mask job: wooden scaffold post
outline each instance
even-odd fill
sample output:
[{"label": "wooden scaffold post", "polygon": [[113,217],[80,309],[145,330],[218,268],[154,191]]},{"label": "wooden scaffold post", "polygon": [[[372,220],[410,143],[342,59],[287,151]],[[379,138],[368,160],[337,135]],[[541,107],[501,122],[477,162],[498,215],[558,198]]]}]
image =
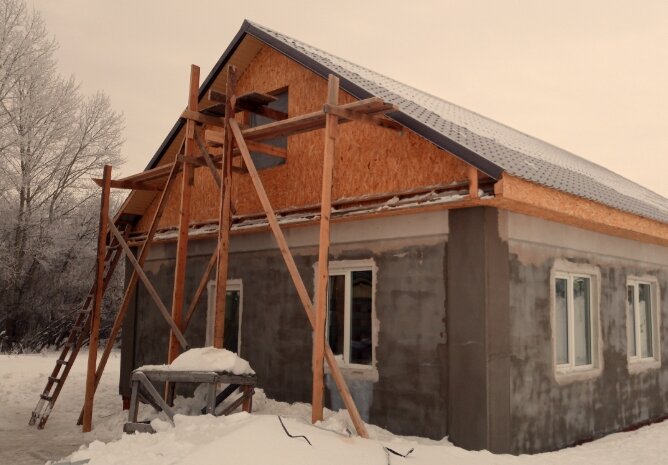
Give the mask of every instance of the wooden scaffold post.
[{"label": "wooden scaffold post", "polygon": [[[188,158],[196,156],[195,129],[195,121],[189,119],[186,124],[185,136],[184,157],[182,165],[181,194],[179,216],[179,225],[176,252],[176,259],[172,300],[172,307],[171,316],[176,325],[180,327],[182,316],[184,300],[184,286],[186,269],[192,186],[194,182],[194,169],[192,164],[188,162]],[[198,111],[198,99],[200,70],[198,66],[191,65],[188,105],[188,111]],[[168,350],[167,363],[170,363],[178,356],[180,345],[174,331],[170,331],[169,346]]]},{"label": "wooden scaffold post", "polygon": [[[315,329],[315,317],[313,305],[289,248],[287,242],[278,222],[275,211],[272,207],[253,161],[239,125],[235,120],[230,120],[230,125],[237,144],[267,218],[270,227],[289,272],[312,329]],[[337,361],[330,347],[325,343],[324,355],[344,404],[350,416],[357,433],[362,437],[368,438],[368,433],[350,392]]]},{"label": "wooden scaffold post", "polygon": [[112,166],[105,164],[103,172],[103,181],[99,225],[94,300],[91,312],[88,362],[83,417],[83,432],[90,432],[92,428],[92,418],[95,388],[95,375],[97,360],[97,350],[99,342],[99,335],[101,312],[101,307],[104,290],[104,274],[106,250],[106,244],[108,233],[109,210]]},{"label": "wooden scaffold post", "polygon": [[218,246],[218,257],[216,278],[214,338],[213,345],[217,348],[224,348],[224,334],[229,252],[229,238],[232,218],[231,207],[231,197],[233,142],[233,137],[229,122],[234,118],[234,112],[236,104],[235,89],[236,85],[236,68],[228,64],[227,73],[224,124],[225,134],[222,164],[222,185],[220,191],[220,204]]},{"label": "wooden scaffold post", "polygon": [[[332,113],[328,113],[326,119],[324,149],[321,206],[318,267],[315,300],[315,317],[313,359],[312,409],[312,423],[323,420],[324,371],[325,335],[326,318],[327,288],[329,279],[328,264],[330,237],[330,222],[332,185],[335,145],[338,129],[338,117]],[[339,78],[330,74],[328,81],[328,88],[327,105],[338,105],[339,85]]]}]

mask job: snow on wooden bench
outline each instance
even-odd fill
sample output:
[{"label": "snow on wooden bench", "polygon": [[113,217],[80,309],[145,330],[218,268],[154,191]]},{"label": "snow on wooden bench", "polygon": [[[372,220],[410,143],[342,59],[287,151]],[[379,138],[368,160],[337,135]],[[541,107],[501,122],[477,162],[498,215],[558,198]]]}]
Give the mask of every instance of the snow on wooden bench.
[{"label": "snow on wooden bench", "polygon": [[[139,398],[140,394],[158,411],[164,411],[173,425],[174,410],[163,398],[154,387],[153,382],[208,384],[207,406],[201,412],[216,415],[216,407],[239,388],[242,394],[219,414],[227,415],[243,404],[243,411],[251,412],[252,408],[252,398],[256,381],[256,376],[249,363],[228,350],[209,347],[191,349],[178,356],[170,365],[145,365],[134,370],[132,376],[132,393],[128,421],[123,428],[126,433],[138,432],[154,432],[148,422],[137,422]],[[216,386],[222,383],[229,385],[216,396]]]}]

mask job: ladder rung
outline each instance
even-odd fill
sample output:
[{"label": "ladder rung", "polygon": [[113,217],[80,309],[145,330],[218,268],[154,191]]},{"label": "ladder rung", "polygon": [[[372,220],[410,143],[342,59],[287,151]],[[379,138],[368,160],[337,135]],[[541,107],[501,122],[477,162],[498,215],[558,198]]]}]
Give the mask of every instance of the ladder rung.
[{"label": "ladder rung", "polygon": [[58,359],[56,362],[56,364],[61,365],[65,365],[69,362],[67,361],[62,359]]},{"label": "ladder rung", "polygon": [[46,401],[51,401],[52,397],[45,394],[42,394],[40,395],[41,399],[42,399]]},{"label": "ladder rung", "polygon": [[63,380],[60,378],[49,376],[48,379],[53,382],[55,383],[59,383]]}]

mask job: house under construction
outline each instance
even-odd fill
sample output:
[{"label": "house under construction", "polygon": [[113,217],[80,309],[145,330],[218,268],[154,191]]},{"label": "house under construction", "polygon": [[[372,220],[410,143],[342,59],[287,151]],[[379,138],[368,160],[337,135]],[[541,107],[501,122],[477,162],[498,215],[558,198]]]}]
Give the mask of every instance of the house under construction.
[{"label": "house under construction", "polygon": [[[102,226],[96,290],[103,290],[107,273],[127,251],[126,294],[113,331],[122,330],[121,396],[130,397],[130,374],[138,365],[171,362],[184,347],[224,346],[249,361],[267,395],[280,401],[312,403],[314,421],[322,417],[322,406],[348,409],[358,434],[366,435],[362,420],[401,434],[439,438],[446,436],[459,447],[517,454],[552,450],[668,416],[668,368],[663,367],[668,276],[668,200],[600,166],[479,115],[247,20],[201,86],[197,67],[192,70],[188,105],[143,173],[116,180],[99,179],[105,193],[111,188],[132,189],[118,216]],[[104,366],[104,359],[87,386],[89,403]],[[91,292],[90,306],[99,309],[98,292]],[[90,316],[95,335],[95,309]]]}]

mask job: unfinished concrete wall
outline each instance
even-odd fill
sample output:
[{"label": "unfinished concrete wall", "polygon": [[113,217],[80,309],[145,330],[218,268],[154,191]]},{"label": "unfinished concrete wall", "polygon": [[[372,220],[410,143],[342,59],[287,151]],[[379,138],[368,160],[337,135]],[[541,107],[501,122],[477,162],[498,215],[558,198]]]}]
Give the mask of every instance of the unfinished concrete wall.
[{"label": "unfinished concrete wall", "polygon": [[[626,281],[628,276],[650,275],[658,278],[662,321],[667,319],[668,249],[661,247],[613,237],[514,213],[503,212],[499,228],[500,234],[508,243],[510,255],[510,331],[511,351],[510,376],[512,384],[510,392],[512,453],[528,453],[556,449],[668,415],[668,366],[631,373],[627,359],[626,306]],[[593,265],[600,271],[600,315],[601,373],[595,377],[566,383],[557,382],[553,363],[552,330],[550,319],[550,272],[556,260]],[[663,323],[661,330],[662,360],[666,360],[668,331]]]},{"label": "unfinished concrete wall", "polygon": [[[373,259],[377,270],[375,292],[376,366],[371,370],[344,369],[344,374],[364,419],[397,433],[441,438],[447,434],[447,362],[445,312],[445,278],[448,213],[443,211],[336,224],[332,225],[331,260]],[[258,375],[259,383],[269,397],[288,402],[310,402],[312,334],[307,319],[273,238],[267,233],[232,237],[229,277],[243,281],[243,304],[241,328],[241,356],[248,359]],[[167,347],[167,326],[141,286],[135,302],[136,311],[124,327],[123,351],[125,363],[121,377],[121,387],[126,396],[130,369],[145,363],[165,363]],[[316,227],[286,229],[286,236],[307,289],[313,293],[318,234]],[[175,245],[155,245],[147,262],[147,273],[168,307],[171,300]],[[191,241],[187,267],[186,296],[192,296],[215,243],[211,241]],[[194,347],[203,343],[206,296],[203,297],[186,335]],[[327,377],[327,406],[339,409],[341,404],[332,381]]]}]

